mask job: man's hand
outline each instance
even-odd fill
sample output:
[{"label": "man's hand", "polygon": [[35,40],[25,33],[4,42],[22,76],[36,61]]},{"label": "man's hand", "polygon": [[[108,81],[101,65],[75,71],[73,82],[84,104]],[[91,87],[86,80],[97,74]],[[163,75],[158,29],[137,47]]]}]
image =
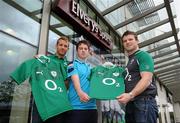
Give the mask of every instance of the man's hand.
[{"label": "man's hand", "polygon": [[119,102],[125,104],[129,102],[129,101],[133,99],[132,95],[129,93],[124,93],[120,95],[121,96],[116,97]]},{"label": "man's hand", "polygon": [[84,102],[88,102],[90,98],[85,92],[81,90],[82,91],[78,91],[78,95],[80,99],[80,101]]}]

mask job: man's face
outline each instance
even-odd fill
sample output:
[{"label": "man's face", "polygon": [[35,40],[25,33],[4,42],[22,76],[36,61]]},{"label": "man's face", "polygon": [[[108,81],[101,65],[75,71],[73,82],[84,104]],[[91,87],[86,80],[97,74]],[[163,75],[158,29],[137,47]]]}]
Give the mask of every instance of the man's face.
[{"label": "man's face", "polygon": [[67,41],[60,39],[58,42],[57,46],[56,44],[56,51],[57,49],[56,53],[57,51],[58,56],[63,57],[64,57],[67,51],[68,51],[69,43]]},{"label": "man's face", "polygon": [[124,36],[123,39],[123,45],[125,49],[128,53],[131,52],[132,52],[136,51],[139,46],[138,47],[138,42],[135,38],[135,36],[130,34],[131,35]]},{"label": "man's face", "polygon": [[79,45],[77,52],[78,57],[83,60],[87,58],[89,55],[89,50],[88,46],[82,43],[82,44]]}]

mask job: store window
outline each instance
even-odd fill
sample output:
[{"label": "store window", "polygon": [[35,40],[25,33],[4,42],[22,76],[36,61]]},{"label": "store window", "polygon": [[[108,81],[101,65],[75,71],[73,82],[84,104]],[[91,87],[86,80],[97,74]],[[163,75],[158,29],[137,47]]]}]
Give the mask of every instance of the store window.
[{"label": "store window", "polygon": [[16,123],[23,123],[27,122],[28,118],[28,114],[30,97],[29,85],[26,83],[20,86],[11,81],[10,77],[9,79],[9,74],[21,63],[26,59],[30,58],[36,54],[37,49],[34,47],[22,42],[15,38],[9,35],[5,34],[1,32],[0,35],[0,48],[1,52],[0,56],[1,60],[0,65],[1,70],[0,73],[0,116],[0,122],[4,122],[8,123],[8,122],[12,121]]},{"label": "store window", "polygon": [[[0,14],[1,18],[0,23],[0,30],[8,33],[25,41],[26,42],[36,46],[38,45],[39,35],[40,28],[40,24],[21,12],[14,7],[8,4],[11,4],[6,2],[0,1]],[[16,3],[15,4],[16,6]],[[18,7],[18,4],[17,5]]]},{"label": "store window", "polygon": [[[36,16],[35,18],[32,17],[34,11],[42,9],[42,2],[39,0],[28,1],[26,0],[18,0],[14,1],[8,0],[1,0],[0,3],[0,46],[0,70],[1,68],[0,75],[0,123],[26,123],[30,121],[31,99],[31,91],[30,86],[28,82],[24,82],[23,84],[19,85],[12,81],[9,76],[11,72],[15,70],[15,68],[19,65],[24,61],[33,57],[37,53],[39,37],[40,25],[39,20]],[[31,17],[28,15],[32,15]]]}]

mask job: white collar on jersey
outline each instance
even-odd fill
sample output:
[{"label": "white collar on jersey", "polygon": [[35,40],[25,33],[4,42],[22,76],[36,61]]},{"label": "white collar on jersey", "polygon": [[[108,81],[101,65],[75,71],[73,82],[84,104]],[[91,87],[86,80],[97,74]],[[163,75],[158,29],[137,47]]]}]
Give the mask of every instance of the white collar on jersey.
[{"label": "white collar on jersey", "polygon": [[40,59],[43,58],[47,60],[47,62],[50,62],[50,58],[48,58],[48,57],[44,55],[41,55],[37,57],[37,61],[38,60],[42,63],[46,63],[42,60]]},{"label": "white collar on jersey", "polygon": [[102,64],[104,67],[115,67],[115,65],[111,62],[106,62]]}]

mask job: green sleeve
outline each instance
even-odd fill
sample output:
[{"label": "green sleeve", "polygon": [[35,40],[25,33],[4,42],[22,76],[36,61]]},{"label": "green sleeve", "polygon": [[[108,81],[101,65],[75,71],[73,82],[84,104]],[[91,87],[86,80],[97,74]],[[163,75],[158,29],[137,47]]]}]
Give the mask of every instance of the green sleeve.
[{"label": "green sleeve", "polygon": [[143,52],[139,54],[138,59],[140,72],[147,71],[148,72],[152,72],[153,74],[154,70],[154,64],[153,59],[150,55],[150,54],[146,52]]},{"label": "green sleeve", "polygon": [[28,78],[30,77],[32,69],[32,65],[34,60],[32,59],[30,60],[28,60],[24,62],[18,67],[10,74],[10,77],[18,83],[16,84],[21,84],[23,82]]}]

